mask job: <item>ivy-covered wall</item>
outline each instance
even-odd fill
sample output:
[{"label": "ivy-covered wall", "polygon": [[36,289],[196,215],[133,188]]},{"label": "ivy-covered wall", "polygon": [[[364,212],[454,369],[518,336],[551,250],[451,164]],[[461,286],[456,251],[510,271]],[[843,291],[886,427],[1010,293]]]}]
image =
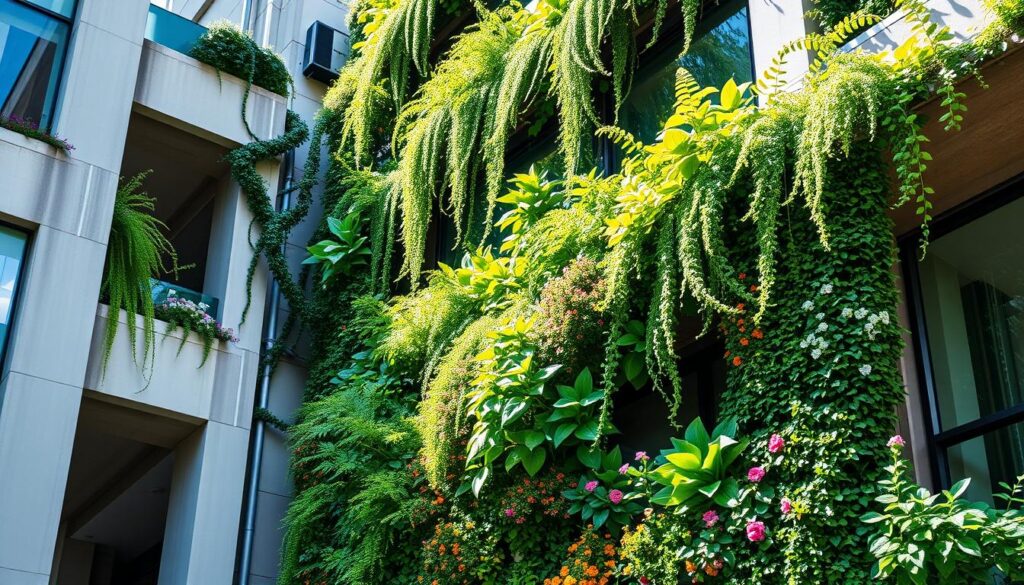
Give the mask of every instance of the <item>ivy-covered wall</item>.
[{"label": "ivy-covered wall", "polygon": [[[1023,572],[1024,520],[1017,511],[977,510],[978,529],[989,536],[982,562],[956,523],[960,501],[938,509],[907,486],[899,466],[886,468],[897,406],[903,401],[889,206],[913,201],[925,227],[929,219],[928,156],[913,105],[939,92],[951,131],[959,125],[963,95],[955,89],[956,75],[999,51],[1015,20],[1003,18],[978,44],[956,48],[919,2],[904,2],[915,40],[890,55],[841,54],[842,42],[879,19],[865,14],[845,18],[829,31],[790,43],[759,83],[702,88],[683,70],[677,76],[675,109],[655,143],[643,144],[618,127],[597,128],[595,94],[620,103],[635,56],[632,11],[651,9],[659,20],[665,6],[606,0],[545,0],[535,10],[435,5],[429,0],[368,1],[356,11],[355,55],[326,101],[314,135],[330,147],[324,225],[309,246],[314,298],[299,310],[315,341],[306,403],[291,430],[296,497],[290,508],[280,583],[593,584],[617,583],[864,583],[878,569],[915,583],[948,582],[949,568],[995,566],[1010,576]],[[686,399],[680,372],[682,318],[696,318],[725,345],[728,376],[716,427],[672,418],[678,435],[658,453],[624,451],[614,426],[613,397],[632,392],[658,395],[675,414]],[[554,111],[567,175],[559,178],[533,170],[505,182],[504,149],[512,132]],[[927,551],[902,533],[895,511],[914,497],[950,525]],[[460,265],[427,270],[440,213],[449,216],[466,257]],[[437,9],[477,17],[435,64],[430,57]],[[582,173],[594,133],[620,147],[626,162],[616,174]],[[795,95],[778,92],[788,53],[812,50],[819,60]],[[268,215],[259,249],[267,255],[287,220]],[[684,19],[692,30],[696,3],[683,2]]]}]

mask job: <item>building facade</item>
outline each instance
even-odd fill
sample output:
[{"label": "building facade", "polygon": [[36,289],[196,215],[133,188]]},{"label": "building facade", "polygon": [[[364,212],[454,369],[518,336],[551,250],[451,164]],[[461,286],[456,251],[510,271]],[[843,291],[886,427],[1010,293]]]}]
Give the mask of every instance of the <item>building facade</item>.
[{"label": "building facade", "polygon": [[[292,491],[285,434],[254,418],[264,374],[260,358],[275,323],[288,320],[264,266],[246,286],[253,215],[223,156],[252,140],[240,115],[247,84],[185,54],[203,26],[225,18],[251,31],[255,42],[279,51],[295,81],[289,98],[253,86],[244,106],[249,126],[259,140],[282,135],[289,108],[312,125],[332,74],[344,59],[346,3],[334,0],[0,0],[0,117],[28,120],[75,145],[69,152],[11,130],[0,130],[0,585],[222,584],[276,582],[284,516]],[[930,253],[922,260],[917,253],[917,225],[912,208],[893,211],[902,260],[893,269],[903,294],[900,316],[906,343],[902,365],[908,400],[900,415],[920,483],[935,487],[970,475],[972,499],[990,500],[994,488],[1024,472],[1024,250],[1015,228],[1024,220],[1024,108],[1016,100],[1024,74],[1024,53],[1012,48],[977,77],[964,81],[967,109],[961,132],[943,132],[939,100],[923,104],[933,156],[928,181],[936,190]],[[125,331],[144,328],[141,318],[111,313],[100,292],[118,178],[146,172],[146,187],[187,270],[154,288],[201,295],[216,319],[237,330],[238,342],[220,342],[203,366],[203,344],[158,321],[152,371],[140,370]],[[663,41],[643,56],[619,123],[642,139],[652,139],[671,109],[673,70],[682,63],[704,84],[754,80],[763,73],[782,44],[813,31],[805,3],[787,0],[725,0],[707,3],[691,51],[680,59],[681,23],[667,23]],[[305,371],[302,339],[270,377],[267,410],[290,421],[302,400]],[[712,412],[722,354],[695,345],[692,354],[701,358],[684,376],[695,388],[687,414]],[[963,40],[977,33],[989,18],[979,0],[932,0],[933,16]],[[894,14],[847,45],[875,52],[895,48],[908,34],[906,22]],[[301,175],[309,152],[304,145],[292,155],[257,167],[271,191]],[[295,274],[323,212],[314,205],[308,219],[288,237],[287,254]],[[555,148],[543,135],[510,151],[510,171],[527,167]],[[108,319],[120,320],[120,330],[105,368],[103,335]],[[810,58],[800,53],[791,59],[787,83],[797,86]],[[310,68],[312,43],[325,47],[327,57]],[[254,473],[247,464],[259,440],[263,446]],[[445,258],[449,248],[438,244],[433,258]],[[601,163],[614,168],[614,154],[607,153]],[[249,294],[254,301],[241,326]]]}]

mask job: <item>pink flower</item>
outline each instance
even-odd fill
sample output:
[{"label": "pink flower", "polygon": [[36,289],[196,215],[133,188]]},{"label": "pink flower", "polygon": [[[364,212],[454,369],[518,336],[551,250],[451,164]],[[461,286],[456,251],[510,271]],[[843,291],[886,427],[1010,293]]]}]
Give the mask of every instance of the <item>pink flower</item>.
[{"label": "pink flower", "polygon": [[778,434],[774,434],[769,438],[768,448],[769,452],[773,454],[781,452],[785,448],[785,443],[782,437]]},{"label": "pink flower", "polygon": [[630,468],[630,466],[628,463],[624,464],[619,468],[618,472],[623,475],[627,474]]},{"label": "pink flower", "polygon": [[783,515],[789,515],[792,511],[792,505],[791,501],[787,498],[782,498],[780,505],[780,510]]},{"label": "pink flower", "polygon": [[509,508],[504,511],[506,517],[511,517],[515,516],[515,509],[513,508]]},{"label": "pink flower", "polygon": [[897,434],[890,438],[887,443],[887,447],[891,448],[895,446],[901,447],[905,446],[905,442],[901,435]]},{"label": "pink flower", "polygon": [[749,469],[747,477],[750,482],[757,483],[761,481],[765,477],[766,473],[765,468],[758,466],[756,466]]},{"label": "pink flower", "polygon": [[752,542],[759,542],[764,540],[765,538],[766,531],[764,523],[759,521],[750,521],[746,527],[746,534],[748,539]]},{"label": "pink flower", "polygon": [[622,500],[624,495],[623,492],[617,489],[613,489],[608,494],[610,501],[614,504],[619,504]]},{"label": "pink flower", "polygon": [[645,451],[638,451],[635,455],[635,461],[645,461],[649,460],[649,458]]},{"label": "pink flower", "polygon": [[703,514],[702,519],[705,523],[707,527],[713,527],[719,519],[717,512],[713,510],[708,510]]},{"label": "pink flower", "polygon": [[592,492],[598,487],[599,483],[598,481],[594,480],[593,480],[586,483],[584,489],[588,492]]}]

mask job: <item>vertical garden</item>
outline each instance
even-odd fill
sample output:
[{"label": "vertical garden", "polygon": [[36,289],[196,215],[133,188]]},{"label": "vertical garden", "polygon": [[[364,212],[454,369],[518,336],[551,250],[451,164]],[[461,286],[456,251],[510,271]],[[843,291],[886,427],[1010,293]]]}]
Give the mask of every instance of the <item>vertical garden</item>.
[{"label": "vertical garden", "polygon": [[[927,144],[915,105],[938,94],[948,132],[959,129],[964,98],[955,83],[1004,50],[1024,11],[1018,1],[993,3],[997,19],[975,40],[958,46],[918,2],[897,2],[913,28],[913,37],[893,52],[877,55],[841,52],[844,42],[880,19],[870,12],[894,8],[886,3],[818,2],[825,31],[783,46],[762,80],[704,88],[683,68],[676,74],[673,109],[656,139],[646,144],[616,125],[616,113],[629,94],[635,69],[669,17],[681,19],[687,48],[705,8],[698,0],[543,0],[531,7],[431,0],[364,0],[352,11],[353,56],[330,91],[314,128],[312,151],[327,147],[324,222],[309,248],[311,299],[299,304],[298,284],[285,287],[313,341],[306,401],[290,431],[296,496],[288,512],[281,583],[585,584],[632,583],[866,583],[876,576],[900,583],[960,583],[1024,577],[1024,520],[1020,486],[1007,486],[1007,504],[998,509],[962,501],[960,486],[932,497],[911,484],[894,430],[903,391],[890,207],[913,204],[926,231],[930,215]],[[720,349],[726,377],[710,417],[688,418],[687,347],[697,339]],[[509,165],[511,143],[544,131],[554,136],[555,153],[523,173]],[[799,91],[783,91],[789,55],[808,51],[816,58]],[[669,429],[675,438],[645,448],[618,427],[637,424]],[[260,249],[276,247],[295,219],[268,214]],[[637,396],[657,396],[659,407],[627,414],[621,406]],[[596,169],[595,146],[615,148],[620,165]],[[456,266],[439,262],[450,248],[466,255]],[[303,176],[315,177],[321,160],[315,156]],[[243,169],[255,146],[231,161]]]}]

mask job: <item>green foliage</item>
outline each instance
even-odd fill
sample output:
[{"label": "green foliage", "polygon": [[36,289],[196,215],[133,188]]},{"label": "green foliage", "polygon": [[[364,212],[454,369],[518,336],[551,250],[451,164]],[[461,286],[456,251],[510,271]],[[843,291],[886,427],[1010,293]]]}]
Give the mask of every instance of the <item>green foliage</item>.
[{"label": "green foliage", "polygon": [[[119,326],[121,309],[126,312],[128,340],[133,359],[145,373],[152,364],[155,350],[154,307],[151,292],[151,279],[169,271],[166,261],[170,259],[170,270],[178,270],[174,248],[162,232],[167,229],[165,224],[152,215],[156,200],[140,190],[149,172],[143,172],[130,179],[122,180],[116,193],[100,295],[108,300],[110,312],[104,333],[104,349],[101,368],[105,371]],[[139,361],[135,322],[135,314],[143,317],[142,357]]]},{"label": "green foliage", "polygon": [[[861,517],[864,522],[877,525],[879,532],[871,541],[871,551],[878,560],[875,570],[877,577],[903,584],[992,583],[991,571],[994,566],[1006,579],[1017,580],[1024,576],[1024,514],[1012,508],[997,510],[983,503],[968,503],[961,499],[969,485],[970,479],[961,480],[950,488],[934,495],[914,483],[908,478],[907,465],[900,454],[901,440],[890,447],[893,463],[885,469],[890,476],[879,483],[883,493],[875,499],[884,506],[883,513],[870,512]],[[1009,500],[1024,486],[1024,475],[1014,487],[1006,486],[1010,494],[1004,494]]]},{"label": "green foliage", "polygon": [[496,202],[510,207],[494,224],[501,230],[509,230],[509,234],[502,242],[499,252],[516,251],[520,246],[524,232],[531,228],[548,212],[565,204],[566,200],[561,181],[548,179],[546,170],[538,173],[533,165],[527,174],[515,174],[510,181],[513,186],[504,196],[497,198]]},{"label": "green foliage", "polygon": [[668,507],[681,506],[685,509],[702,506],[709,500],[721,506],[727,506],[738,497],[739,485],[728,473],[730,465],[736,461],[748,444],[746,440],[740,441],[735,438],[737,426],[734,421],[723,422],[709,434],[698,417],[687,427],[684,440],[672,438],[673,449],[662,450],[659,460],[665,462],[651,472],[650,479],[664,487],[651,498],[652,503]]},{"label": "green foliage", "polygon": [[364,257],[371,254],[370,248],[366,246],[368,237],[360,234],[361,223],[359,212],[348,213],[342,220],[328,216],[327,221],[331,233],[336,236],[338,240],[323,240],[307,248],[311,256],[304,260],[303,264],[324,265],[321,271],[321,281],[325,282],[338,273],[349,275],[353,270],[367,265],[369,261]]},{"label": "green foliage", "polygon": [[600,305],[606,290],[600,266],[596,262],[586,257],[581,257],[564,268],[560,274],[547,281],[540,293],[537,305],[537,322],[532,331],[537,347],[537,357],[543,363],[558,363],[563,365],[560,376],[574,376],[589,367],[598,368],[606,327],[609,317]]},{"label": "green foliage", "polygon": [[219,76],[221,70],[246,81],[246,88],[241,107],[241,115],[247,131],[254,138],[247,119],[246,108],[251,86],[255,85],[286,97],[293,86],[293,81],[282,58],[271,49],[259,47],[251,37],[232,22],[225,20],[211,24],[190,50],[189,55],[216,68]]},{"label": "green foliage", "polygon": [[[605,527],[617,536],[623,527],[629,524],[632,518],[643,509],[643,493],[634,489],[628,474],[623,472],[622,455],[617,447],[608,453],[595,455],[599,464],[593,466],[591,472],[581,477],[576,487],[563,493],[564,497],[572,503],[569,512],[573,514],[579,513],[584,522],[591,522],[595,530]],[[602,393],[598,392],[595,400],[599,399]]]},{"label": "green foliage", "polygon": [[527,257],[494,257],[489,248],[483,249],[478,248],[475,253],[466,253],[459,268],[454,269],[443,263],[438,263],[441,273],[459,287],[467,297],[477,304],[482,312],[505,309],[514,302],[513,293],[521,289],[523,276],[528,268]]}]

